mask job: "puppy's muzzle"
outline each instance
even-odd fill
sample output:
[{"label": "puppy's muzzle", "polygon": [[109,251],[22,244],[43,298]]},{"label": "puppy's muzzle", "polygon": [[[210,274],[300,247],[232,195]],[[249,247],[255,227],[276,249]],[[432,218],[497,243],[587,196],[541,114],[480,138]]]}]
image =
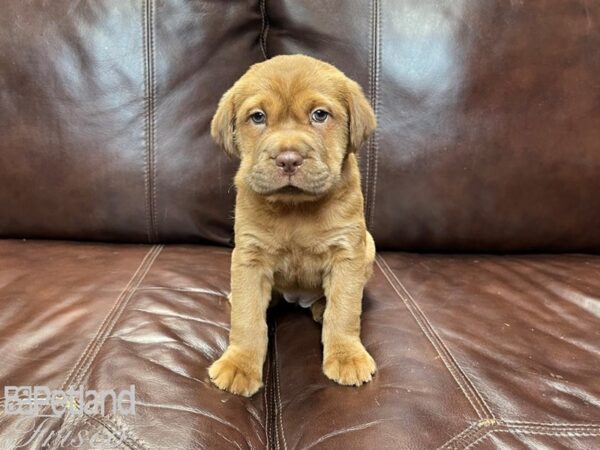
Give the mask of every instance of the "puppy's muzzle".
[{"label": "puppy's muzzle", "polygon": [[304,159],[298,152],[291,150],[287,150],[280,153],[275,159],[275,163],[277,167],[279,167],[282,172],[287,175],[291,175],[295,174],[298,169],[303,163]]}]

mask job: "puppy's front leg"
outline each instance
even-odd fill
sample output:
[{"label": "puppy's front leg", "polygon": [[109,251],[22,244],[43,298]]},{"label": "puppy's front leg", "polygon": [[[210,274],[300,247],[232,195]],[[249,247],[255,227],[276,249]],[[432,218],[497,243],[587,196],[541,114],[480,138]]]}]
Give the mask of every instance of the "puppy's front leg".
[{"label": "puppy's front leg", "polygon": [[342,260],[335,263],[330,273],[324,280],[324,286],[326,297],[326,306],[323,319],[322,341],[324,350],[323,371],[327,377],[343,385],[360,385],[371,380],[376,369],[376,365],[373,359],[366,350],[360,340],[360,320],[363,289],[366,282],[366,271],[362,261]]},{"label": "puppy's front leg", "polygon": [[244,257],[243,252],[236,248],[232,255],[231,280],[231,326],[229,340],[229,346],[221,357],[209,367],[209,375],[214,384],[224,390],[247,397],[253,395],[262,385],[262,371],[267,349],[268,339],[266,317],[266,311],[269,303],[273,281],[272,274],[266,265],[261,264],[249,257]]}]

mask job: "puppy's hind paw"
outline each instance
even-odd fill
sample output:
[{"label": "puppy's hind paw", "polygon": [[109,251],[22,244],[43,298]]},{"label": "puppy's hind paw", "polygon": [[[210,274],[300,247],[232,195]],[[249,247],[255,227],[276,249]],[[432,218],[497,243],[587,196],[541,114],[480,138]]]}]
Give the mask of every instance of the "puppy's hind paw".
[{"label": "puppy's hind paw", "polygon": [[[232,354],[232,352],[226,351],[224,355],[210,366],[208,371],[211,381],[218,387],[223,390],[228,391],[234,394],[250,397],[254,394],[263,386],[261,370],[256,368],[256,364],[250,363],[247,358],[241,355]],[[258,367],[262,366],[259,363]]]},{"label": "puppy's hind paw", "polygon": [[311,305],[311,310],[312,316],[314,321],[321,324],[323,323],[323,317],[326,305],[325,299],[320,299]]}]

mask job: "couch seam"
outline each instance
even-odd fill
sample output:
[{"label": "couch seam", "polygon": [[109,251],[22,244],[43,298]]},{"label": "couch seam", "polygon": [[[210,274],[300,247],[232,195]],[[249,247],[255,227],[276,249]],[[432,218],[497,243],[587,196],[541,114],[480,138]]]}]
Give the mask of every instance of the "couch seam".
[{"label": "couch seam", "polygon": [[465,446],[463,450],[467,450],[470,448],[471,448],[484,440],[488,438],[492,435],[493,431],[494,430],[489,430],[491,431],[488,431],[471,443],[466,446]]},{"label": "couch seam", "polygon": [[[62,386],[63,389],[74,383],[82,381],[86,374],[87,368],[80,375],[80,372],[84,366],[89,367],[106,339],[103,335],[107,336],[110,331],[120,316],[126,304],[136,290],[156,259],[164,246],[161,245],[152,247],[145,256],[128,283],[116,300],[111,309],[103,321],[94,338],[88,345],[78,360],[69,373]],[[92,357],[92,347],[99,342],[99,339],[103,339],[97,346]],[[87,361],[91,356],[89,364]]]},{"label": "couch seam", "polygon": [[259,42],[261,49],[263,55],[265,59],[269,59],[268,52],[268,43],[267,41],[270,24],[267,13],[267,7],[266,0],[260,0],[259,6],[261,14],[261,29],[259,37]]},{"label": "couch seam", "polygon": [[[442,361],[475,411],[480,419],[484,419],[488,416],[494,417],[492,413],[484,407],[478,396],[478,392],[469,382],[467,377],[460,369],[456,362],[435,331],[425,317],[414,301],[410,301],[411,297],[406,289],[395,276],[381,255],[377,255],[376,262],[383,274],[399,297],[403,302],[421,330],[434,348]],[[402,287],[407,296],[402,295],[390,277],[391,276],[397,282],[398,286]],[[387,272],[382,265],[386,266]]]},{"label": "couch seam", "polygon": [[156,110],[157,92],[155,54],[156,56],[155,41],[155,28],[156,4],[154,0],[150,0],[150,7],[151,5],[150,16],[149,33],[151,45],[152,79],[151,101],[152,107],[151,124],[152,146],[152,207],[151,211],[153,220],[152,225],[153,237],[155,242],[159,242],[157,212],[157,184],[156,180],[157,168],[156,157],[157,159],[157,146],[156,142],[157,128]]},{"label": "couch seam", "polygon": [[[164,246],[153,246],[145,256],[140,265],[130,280],[128,284],[118,297],[113,306],[103,321],[97,333],[83,353],[87,353],[85,357],[80,357],[78,361],[71,371],[62,386],[63,390],[70,385],[76,385],[82,382],[91,367],[94,360],[108,337],[112,329],[122,314],[139,285],[143,280]],[[58,439],[66,422],[64,419],[59,426],[55,439]],[[75,371],[79,363],[81,366]],[[97,344],[93,351],[94,344]],[[73,376],[73,380],[68,381]],[[79,374],[82,369],[84,370]]]},{"label": "couch seam", "polygon": [[126,427],[122,424],[118,424],[116,420],[114,420],[109,417],[97,417],[86,414],[85,413],[86,421],[92,420],[98,423],[102,426],[114,436],[117,437],[115,430],[120,431],[124,439],[122,442],[125,446],[133,450],[147,450],[150,448],[141,439],[134,435],[133,431]]},{"label": "couch seam", "polygon": [[[379,0],[375,0],[373,4],[375,19],[375,25],[372,45],[375,50],[373,71],[374,83],[372,87],[373,91],[371,97],[372,106],[376,117],[378,116],[379,106],[379,91],[380,77],[381,55],[381,40],[380,36],[381,32],[381,6]],[[373,227],[378,175],[378,155],[379,151],[378,140],[378,131],[376,127],[371,138],[370,146],[372,147],[370,154],[371,162],[369,166],[373,172],[371,182],[370,205],[367,221],[369,227]]]},{"label": "couch seam", "polygon": [[451,444],[456,441],[456,442],[464,440],[468,436],[475,433],[478,430],[479,422],[475,422],[470,425],[457,434],[452,437],[447,441],[436,449],[441,450],[447,448]]},{"label": "couch seam", "polygon": [[146,143],[145,160],[145,185],[146,207],[148,241],[153,242],[157,241],[156,224],[156,214],[155,201],[156,189],[155,177],[156,173],[155,152],[155,126],[156,122],[155,113],[155,100],[156,88],[155,84],[154,43],[154,0],[142,0],[142,13],[144,68],[144,82],[145,118],[145,139]]},{"label": "couch seam", "polygon": [[[551,426],[549,431],[540,429],[536,430],[523,429],[520,427],[515,427],[500,423],[499,424],[489,427],[483,435],[479,436],[471,442],[465,442],[466,439],[461,439],[466,445],[462,448],[465,450],[472,448],[494,434],[499,433],[507,433],[517,436],[521,434],[526,435],[535,435],[557,437],[591,437],[600,436],[600,426],[593,430],[582,430],[576,427],[565,430],[559,430],[551,431]],[[471,436],[475,437],[477,433],[473,433]],[[458,447],[450,447],[451,449]]]},{"label": "couch seam", "polygon": [[280,380],[280,374],[278,353],[277,336],[277,325],[275,325],[274,336],[274,349],[273,358],[275,366],[275,378],[276,382],[275,384],[277,399],[277,406],[278,404],[277,414],[278,424],[283,442],[283,446],[284,450],[287,450],[287,442],[283,425],[283,421],[282,417],[283,411],[281,399]]},{"label": "couch seam", "polygon": [[[152,246],[144,256],[137,268],[130,278],[127,284],[116,299],[108,313],[104,318],[94,337],[90,341],[80,356],[75,364],[71,369],[61,387],[64,390],[76,381],[81,382],[85,376],[85,371],[80,377],[78,374],[84,364],[91,368],[91,363],[99,351],[112,327],[124,309],[120,306],[126,304],[136,290],[135,283],[139,285],[149,270],[158,255],[162,249],[162,246]],[[60,423],[56,432],[54,439],[58,439],[65,424],[71,416],[69,416],[65,419],[63,415],[63,419]],[[96,349],[89,364],[86,362],[90,356],[94,345]],[[121,307],[121,313],[115,312]],[[113,323],[109,325],[109,320]],[[72,376],[75,379],[71,380]],[[101,343],[98,342],[103,339]]]},{"label": "couch seam", "polygon": [[409,299],[421,315],[426,324],[430,329],[448,355],[448,356],[465,381],[473,391],[483,410],[490,417],[495,420],[496,418],[488,404],[484,396],[477,388],[458,363],[452,353],[446,345],[433,326],[425,314],[421,309],[408,290],[393,272],[385,260],[380,256],[380,257],[389,270],[391,275],[397,282],[407,295]]},{"label": "couch seam", "polygon": [[[139,438],[131,435],[131,431],[119,425],[108,417],[99,418],[88,414],[84,412],[81,416],[68,416],[67,420],[73,427],[80,423],[85,422],[96,427],[100,426],[110,433],[114,437],[119,439],[120,448],[126,448],[130,450],[150,450],[147,446],[143,444]],[[49,447],[48,450],[56,450],[62,446],[61,441],[61,433],[64,429],[62,424],[53,440],[52,447]],[[120,438],[116,433],[119,429],[122,433]]]},{"label": "couch seam", "polygon": [[[380,5],[379,0],[372,0],[371,5],[369,24],[370,32],[369,61],[369,78],[368,82],[370,103],[376,116],[378,108],[379,69],[380,61]],[[378,149],[377,140],[377,128],[368,141],[367,148],[365,174],[365,219],[368,227],[372,227],[373,217],[373,210],[375,206],[375,195],[377,171],[377,154]]]},{"label": "couch seam", "polygon": [[265,446],[266,450],[270,450],[271,441],[271,437],[270,435],[271,431],[270,418],[269,414],[270,412],[269,403],[269,398],[268,391],[270,387],[269,379],[270,373],[270,362],[268,352],[267,355],[266,369],[265,380],[265,384],[263,392],[263,401],[265,405],[265,434],[266,444]]},{"label": "couch seam", "polygon": [[277,417],[277,406],[275,398],[275,378],[274,357],[273,355],[275,351],[274,347],[275,331],[275,320],[270,313],[267,318],[268,332],[268,345],[266,361],[267,371],[265,382],[266,408],[267,422],[266,426],[267,430],[268,442],[267,450],[280,450],[279,435],[276,423]]},{"label": "couch seam", "polygon": [[446,442],[437,449],[440,450],[445,449],[468,448],[475,445],[482,440],[489,434],[500,432],[506,432],[514,434],[526,434],[556,436],[600,436],[600,425],[592,424],[583,424],[545,423],[541,423],[534,425],[523,425],[518,422],[498,420],[485,419],[472,424]]},{"label": "couch seam", "polygon": [[524,421],[512,420],[508,421],[504,420],[501,422],[510,426],[523,427],[533,426],[544,427],[567,427],[586,428],[584,427],[593,428],[600,428],[600,424],[594,424],[572,423],[552,423],[536,422]]},{"label": "couch seam", "polygon": [[454,450],[463,446],[463,447],[469,444],[476,437],[480,437],[481,433],[487,434],[497,423],[495,420],[483,419],[474,423],[439,447],[438,450]]},{"label": "couch seam", "polygon": [[148,83],[148,72],[147,43],[147,32],[146,19],[147,15],[146,11],[147,5],[147,0],[142,0],[141,7],[141,15],[143,56],[144,88],[144,174],[144,192],[146,229],[147,239],[150,243],[152,238],[150,213],[149,194],[149,170],[148,138],[149,118]]},{"label": "couch seam", "polygon": [[[374,31],[373,33],[374,24],[374,4],[376,0],[372,0],[370,4],[369,17],[369,39],[368,62],[368,92],[370,105],[372,104],[373,94],[372,96],[373,88],[373,76],[372,72],[373,60],[373,39]],[[370,138],[366,149],[366,153],[364,175],[365,186],[364,189],[364,196],[365,220],[368,227],[369,213],[370,187],[370,164],[371,138]]]}]

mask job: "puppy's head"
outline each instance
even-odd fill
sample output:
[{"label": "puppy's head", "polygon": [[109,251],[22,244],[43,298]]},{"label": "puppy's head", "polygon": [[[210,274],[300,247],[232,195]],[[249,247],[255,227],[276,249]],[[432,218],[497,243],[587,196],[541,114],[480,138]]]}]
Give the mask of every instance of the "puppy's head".
[{"label": "puppy's head", "polygon": [[211,125],[211,135],[229,154],[239,157],[241,161],[236,180],[238,187],[242,184],[270,201],[294,202],[315,200],[334,189],[341,179],[344,162],[348,154],[357,151],[376,126],[375,116],[360,87],[333,66],[302,54],[276,57],[253,66],[223,95]]}]

